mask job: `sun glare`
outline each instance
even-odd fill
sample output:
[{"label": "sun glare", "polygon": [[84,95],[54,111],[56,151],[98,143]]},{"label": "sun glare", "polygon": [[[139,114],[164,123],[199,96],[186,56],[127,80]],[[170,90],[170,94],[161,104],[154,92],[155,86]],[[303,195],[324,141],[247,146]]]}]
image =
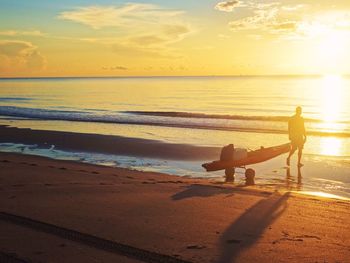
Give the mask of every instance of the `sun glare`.
[{"label": "sun glare", "polygon": [[348,47],[350,43],[350,34],[348,30],[345,30],[346,26],[345,20],[338,14],[329,14],[331,15],[320,16],[314,21],[302,23],[299,27],[299,31],[305,36],[309,37],[309,43],[313,61],[318,69],[323,74],[343,74],[347,73],[348,67]]},{"label": "sun glare", "polygon": [[340,118],[341,111],[343,107],[344,84],[341,76],[333,75],[328,75],[323,77],[322,82],[322,86],[320,94],[320,105],[319,105],[321,113],[321,117],[323,121],[323,128],[327,128],[330,130],[334,130],[336,123]]},{"label": "sun glare", "polygon": [[328,30],[330,31],[325,31],[322,35],[319,40],[319,44],[316,48],[319,58],[323,63],[327,63],[325,66],[332,68],[332,67],[338,69],[342,67],[343,62],[342,60],[347,51],[348,35],[342,31],[336,30]]}]

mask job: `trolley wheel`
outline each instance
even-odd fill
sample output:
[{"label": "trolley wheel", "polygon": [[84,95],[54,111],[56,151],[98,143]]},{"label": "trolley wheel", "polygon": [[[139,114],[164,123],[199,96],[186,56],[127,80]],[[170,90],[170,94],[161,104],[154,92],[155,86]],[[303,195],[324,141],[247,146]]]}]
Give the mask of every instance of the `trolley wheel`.
[{"label": "trolley wheel", "polygon": [[245,172],[246,179],[249,180],[254,180],[255,176],[255,170],[250,168],[248,168]]},{"label": "trolley wheel", "polygon": [[235,169],[236,168],[226,168],[225,171],[226,180],[227,182],[234,181]]}]

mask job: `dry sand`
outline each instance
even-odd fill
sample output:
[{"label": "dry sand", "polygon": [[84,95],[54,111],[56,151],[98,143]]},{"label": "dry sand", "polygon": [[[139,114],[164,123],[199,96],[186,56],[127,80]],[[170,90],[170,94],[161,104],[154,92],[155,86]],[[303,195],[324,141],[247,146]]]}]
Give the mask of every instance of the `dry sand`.
[{"label": "dry sand", "polygon": [[53,160],[41,157],[23,155],[0,153],[0,261],[11,258],[11,262],[184,262],[350,262],[350,202],[346,201],[303,196],[284,192],[273,192],[252,187],[239,187],[207,180],[184,178],[162,174],[141,172],[118,168],[111,168],[65,161]]}]

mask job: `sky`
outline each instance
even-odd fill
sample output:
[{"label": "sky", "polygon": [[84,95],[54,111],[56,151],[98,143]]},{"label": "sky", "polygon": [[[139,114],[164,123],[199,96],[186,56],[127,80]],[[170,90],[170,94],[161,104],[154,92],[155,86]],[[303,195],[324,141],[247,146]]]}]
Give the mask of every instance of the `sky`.
[{"label": "sky", "polygon": [[152,76],[245,75],[350,74],[350,53],[347,48],[350,43],[350,0],[298,0],[262,1],[232,0],[228,1],[208,0],[155,0],[151,1],[93,0],[62,0],[58,1],[38,0],[0,0],[0,77],[58,77],[81,76]]}]

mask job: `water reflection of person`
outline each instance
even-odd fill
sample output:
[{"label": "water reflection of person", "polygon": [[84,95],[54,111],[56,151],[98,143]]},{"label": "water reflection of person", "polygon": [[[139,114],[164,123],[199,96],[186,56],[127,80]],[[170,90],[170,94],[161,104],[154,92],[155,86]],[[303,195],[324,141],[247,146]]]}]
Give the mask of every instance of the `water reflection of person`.
[{"label": "water reflection of person", "polygon": [[[292,190],[293,188],[292,182],[295,181],[292,178],[289,166],[286,170],[286,189],[288,190]],[[297,191],[301,191],[302,187],[302,176],[300,167],[298,167],[298,174],[296,188]]]},{"label": "water reflection of person", "polygon": [[298,168],[298,176],[297,187],[298,185],[297,189],[299,192],[302,188],[302,179],[301,170],[299,166]]}]

